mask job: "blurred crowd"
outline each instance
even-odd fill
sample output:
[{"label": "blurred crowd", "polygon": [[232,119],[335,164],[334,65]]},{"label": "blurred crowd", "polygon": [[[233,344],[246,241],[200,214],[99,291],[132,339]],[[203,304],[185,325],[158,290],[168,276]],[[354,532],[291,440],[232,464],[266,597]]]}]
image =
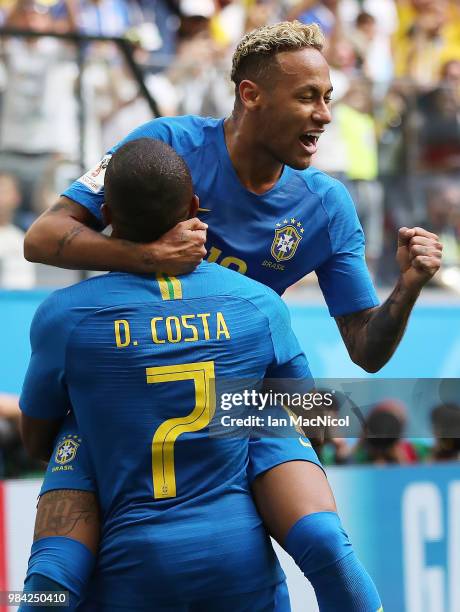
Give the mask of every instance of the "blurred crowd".
[{"label": "blurred crowd", "polygon": [[[75,43],[65,38],[5,35],[5,29],[62,34],[76,33],[107,37],[122,37],[131,41],[133,57],[142,70],[147,88],[163,115],[192,114],[223,116],[232,112],[234,91],[229,78],[230,59],[235,46],[245,32],[264,24],[286,19],[320,23],[327,37],[326,56],[330,64],[333,84],[333,121],[322,138],[313,164],[343,181],[352,192],[367,239],[367,259],[377,284],[393,284],[396,273],[394,257],[398,227],[420,225],[439,234],[444,244],[444,269],[433,281],[460,292],[460,0],[0,0],[0,102],[0,288],[26,288],[47,283],[44,270],[22,260],[22,234],[38,215],[53,203],[59,193],[86,168],[96,164],[106,149],[152,115],[116,43],[104,41],[84,42],[78,52]],[[51,273],[51,285],[62,281]]]},{"label": "blurred crowd", "polygon": [[[430,464],[440,462],[460,462],[460,403],[447,401],[435,405],[428,413],[429,424],[426,435],[430,432],[432,436],[421,438],[414,436],[414,428],[409,426],[409,412],[403,402],[395,399],[386,399],[368,408],[360,417],[361,436],[357,439],[344,438],[344,429],[329,427],[314,427],[310,431],[304,430],[325,467],[336,465],[397,465]],[[30,459],[22,447],[19,431],[20,414],[18,399],[15,395],[0,393],[0,478],[17,478],[38,475],[44,470],[46,464]],[[333,405],[326,409],[314,409],[304,414],[310,418],[320,416],[339,417],[344,415],[344,409],[335,395]],[[419,433],[427,428],[420,422],[416,429]]]},{"label": "blurred crowd", "polygon": [[[325,466],[332,465],[407,465],[421,463],[430,463],[460,460],[460,404],[452,402],[441,403],[433,407],[429,414],[431,437],[423,438],[408,435],[408,411],[403,402],[395,399],[386,399],[372,406],[362,418],[361,429],[361,436],[357,441],[343,438],[331,429],[325,428],[320,439],[310,438],[314,447]],[[340,414],[339,406],[334,409],[327,412],[336,416]]]},{"label": "blurred crowd", "polygon": [[4,478],[20,478],[34,475],[43,471],[43,464],[30,458],[23,447],[19,433],[20,419],[20,411],[17,396],[0,392],[0,480]]}]

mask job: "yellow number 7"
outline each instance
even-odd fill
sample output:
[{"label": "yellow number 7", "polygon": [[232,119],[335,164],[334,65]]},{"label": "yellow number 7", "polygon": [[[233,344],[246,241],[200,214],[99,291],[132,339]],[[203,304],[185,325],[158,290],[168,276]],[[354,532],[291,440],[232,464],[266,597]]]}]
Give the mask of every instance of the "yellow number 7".
[{"label": "yellow number 7", "polygon": [[192,412],[185,416],[166,420],[155,431],[152,441],[152,470],[154,497],[162,499],[176,497],[176,482],[174,460],[174,445],[176,440],[181,434],[199,431],[209,424],[215,412],[214,361],[209,361],[167,366],[146,368],[147,384],[193,380],[195,388],[195,406]]}]

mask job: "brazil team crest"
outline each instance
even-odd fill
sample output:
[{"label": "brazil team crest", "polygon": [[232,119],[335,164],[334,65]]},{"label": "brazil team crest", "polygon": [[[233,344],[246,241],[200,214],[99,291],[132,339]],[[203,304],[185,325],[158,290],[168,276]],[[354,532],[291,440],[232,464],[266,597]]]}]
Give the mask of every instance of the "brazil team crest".
[{"label": "brazil team crest", "polygon": [[302,237],[304,230],[300,221],[298,221],[294,218],[289,219],[291,220],[286,219],[276,224],[275,235],[271,247],[271,253],[274,259],[279,262],[291,259],[295,254]]},{"label": "brazil team crest", "polygon": [[77,450],[81,443],[81,439],[76,436],[68,435],[60,442],[56,449],[55,456],[55,460],[57,464],[63,465],[68,463],[72,461],[76,456]]}]

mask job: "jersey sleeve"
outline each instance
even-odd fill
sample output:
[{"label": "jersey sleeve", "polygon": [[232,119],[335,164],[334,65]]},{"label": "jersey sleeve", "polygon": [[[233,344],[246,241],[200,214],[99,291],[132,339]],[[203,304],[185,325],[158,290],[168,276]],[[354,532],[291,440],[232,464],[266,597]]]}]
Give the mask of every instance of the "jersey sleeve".
[{"label": "jersey sleeve", "polygon": [[65,378],[65,351],[70,327],[66,324],[65,311],[59,311],[54,296],[50,296],[39,308],[32,322],[30,336],[32,353],[20,397],[20,407],[23,413],[30,417],[46,419],[57,419],[65,416],[70,408],[70,403]]},{"label": "jersey sleeve", "polygon": [[329,231],[332,253],[329,259],[316,270],[320,286],[326,300],[331,316],[337,316],[359,311],[376,306],[379,302],[365,260],[365,238],[351,197],[345,186],[338,181],[334,181],[333,185],[325,195],[325,206],[329,216]]},{"label": "jersey sleeve", "polygon": [[42,495],[53,490],[65,489],[97,492],[94,471],[89,456],[85,440],[80,435],[74,415],[70,413],[64,421],[59,434],[56,439],[52,455],[49,462],[40,493]]},{"label": "jersey sleeve", "polygon": [[101,212],[101,207],[104,202],[104,181],[105,171],[113,153],[120,147],[127,142],[141,138],[152,138],[160,140],[172,145],[173,135],[173,130],[164,119],[155,119],[144,124],[135,129],[125,138],[109,150],[99,163],[93,168],[89,170],[72,184],[68,189],[63,192],[63,195],[88,209],[88,210],[99,222],[102,229],[103,223]]}]

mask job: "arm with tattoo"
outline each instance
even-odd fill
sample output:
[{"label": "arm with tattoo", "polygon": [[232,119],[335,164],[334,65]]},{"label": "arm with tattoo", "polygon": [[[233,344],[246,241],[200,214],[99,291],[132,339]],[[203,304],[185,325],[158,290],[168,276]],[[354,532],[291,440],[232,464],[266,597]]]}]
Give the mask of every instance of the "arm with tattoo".
[{"label": "arm with tattoo", "polygon": [[336,321],[351,358],[358,365],[369,372],[376,372],[385,365],[394,353],[402,338],[412,309],[418,296],[408,294],[399,282],[388,299],[379,307],[343,316],[336,317]]},{"label": "arm with tattoo", "polygon": [[106,236],[96,231],[97,221],[86,208],[63,196],[56,204],[38,218],[25,235],[24,254],[29,261],[70,269],[121,271],[145,274],[164,272],[171,274],[182,274],[192,271],[202,260],[206,253],[204,246],[206,225],[196,218],[179,223],[158,240],[149,244],[142,244]]},{"label": "arm with tattoo", "polygon": [[336,321],[352,360],[368,372],[376,372],[386,364],[397,348],[404,334],[410,314],[422,288],[440,267],[442,247],[437,236],[419,228],[408,229],[403,227],[399,232],[397,259],[400,267],[401,275],[395,288],[389,297],[380,307],[336,317]]},{"label": "arm with tattoo", "polygon": [[44,537],[57,536],[65,536],[79,541],[87,546],[95,555],[98,549],[100,529],[99,509],[96,494],[87,491],[71,490],[56,490],[48,492],[41,496],[38,504],[34,535],[34,542]]}]

